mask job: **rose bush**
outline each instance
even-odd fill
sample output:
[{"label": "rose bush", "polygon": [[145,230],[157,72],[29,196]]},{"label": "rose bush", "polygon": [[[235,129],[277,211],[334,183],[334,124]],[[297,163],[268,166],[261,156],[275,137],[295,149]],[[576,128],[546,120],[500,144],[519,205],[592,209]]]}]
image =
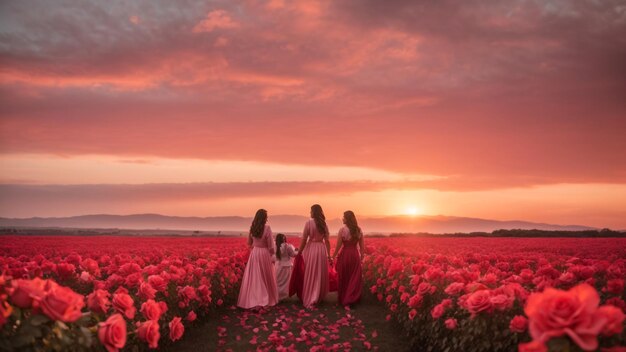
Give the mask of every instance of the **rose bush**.
[{"label": "rose bush", "polygon": [[[626,239],[546,239],[419,238],[366,238],[367,254],[363,262],[364,294],[371,294],[389,309],[387,319],[400,322],[416,349],[436,351],[543,351],[564,349],[575,350],[617,350],[625,344],[623,324],[625,308]],[[132,346],[141,349],[172,347],[185,335],[185,329],[211,317],[214,311],[235,302],[248,253],[244,238],[124,237],[0,236],[0,349],[44,348],[48,350],[95,349],[114,351]]]},{"label": "rose bush", "polygon": [[624,278],[626,274],[626,239],[554,239],[512,238],[483,239],[479,238],[423,238],[400,237],[367,240],[367,254],[364,264],[365,293],[371,294],[389,309],[390,317],[402,325],[416,350],[435,351],[510,351],[587,350],[617,348],[626,344],[623,327],[624,295]]},{"label": "rose bush", "polygon": [[[133,345],[144,348],[156,348],[173,344],[184,336],[185,326],[206,317],[220,305],[233,302],[236,296],[248,253],[244,240],[240,239],[149,237],[113,237],[100,236],[88,237],[38,237],[0,236],[0,344],[0,349],[13,350],[35,347],[61,351],[81,347],[92,349],[98,345],[111,352]],[[184,325],[181,317],[186,317]]]}]

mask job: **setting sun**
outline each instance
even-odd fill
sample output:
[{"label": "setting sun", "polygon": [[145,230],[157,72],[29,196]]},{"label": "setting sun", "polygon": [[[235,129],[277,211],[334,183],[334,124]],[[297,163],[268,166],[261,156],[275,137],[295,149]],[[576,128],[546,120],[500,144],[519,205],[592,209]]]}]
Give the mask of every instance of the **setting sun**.
[{"label": "setting sun", "polygon": [[420,212],[418,208],[414,206],[410,206],[412,207],[408,207],[405,211],[405,214],[411,216],[417,216]]}]

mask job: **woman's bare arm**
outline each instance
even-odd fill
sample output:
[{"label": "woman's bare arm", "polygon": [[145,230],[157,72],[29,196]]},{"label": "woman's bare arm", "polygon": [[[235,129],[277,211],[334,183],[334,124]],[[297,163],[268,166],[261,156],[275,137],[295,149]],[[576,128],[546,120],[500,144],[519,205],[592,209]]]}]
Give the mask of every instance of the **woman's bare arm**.
[{"label": "woman's bare arm", "polygon": [[300,246],[298,251],[299,255],[304,249],[307,243],[308,237],[308,222],[307,222],[303,231],[303,235]]},{"label": "woman's bare arm", "polygon": [[335,259],[339,250],[342,246],[343,245],[343,241],[341,231],[341,229],[338,234],[337,244],[336,245],[333,256],[332,257],[333,261]]}]

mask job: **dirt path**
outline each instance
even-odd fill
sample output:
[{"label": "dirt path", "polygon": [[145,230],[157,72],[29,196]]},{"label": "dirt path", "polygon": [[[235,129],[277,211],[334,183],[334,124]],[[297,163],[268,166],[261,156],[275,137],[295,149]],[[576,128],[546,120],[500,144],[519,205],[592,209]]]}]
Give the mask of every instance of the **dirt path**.
[{"label": "dirt path", "polygon": [[183,340],[176,344],[176,351],[248,351],[263,350],[305,351],[346,350],[357,351],[373,350],[401,352],[410,350],[399,326],[386,320],[387,313],[380,303],[375,301],[371,295],[366,295],[361,303],[348,310],[338,305],[336,295],[332,293],[316,308],[305,311],[296,298],[287,300],[272,308],[258,312],[246,311],[232,307],[222,311],[220,316],[210,320],[202,325],[191,327],[186,331]]}]

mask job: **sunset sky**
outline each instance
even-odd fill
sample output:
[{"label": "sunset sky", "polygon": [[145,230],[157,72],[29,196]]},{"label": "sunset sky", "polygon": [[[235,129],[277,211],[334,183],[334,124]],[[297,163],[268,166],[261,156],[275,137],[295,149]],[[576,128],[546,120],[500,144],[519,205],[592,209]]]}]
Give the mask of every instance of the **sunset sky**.
[{"label": "sunset sky", "polygon": [[626,3],[622,1],[515,1],[511,0],[425,1],[409,0],[281,1],[55,1],[9,0],[0,2],[0,217],[14,217],[152,213],[187,216],[253,215],[257,208],[266,208],[272,214],[308,214],[309,205],[320,202],[329,218],[338,217],[349,208],[359,216],[410,214],[464,216],[503,220],[523,220],[626,229]]}]

